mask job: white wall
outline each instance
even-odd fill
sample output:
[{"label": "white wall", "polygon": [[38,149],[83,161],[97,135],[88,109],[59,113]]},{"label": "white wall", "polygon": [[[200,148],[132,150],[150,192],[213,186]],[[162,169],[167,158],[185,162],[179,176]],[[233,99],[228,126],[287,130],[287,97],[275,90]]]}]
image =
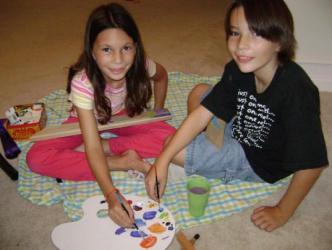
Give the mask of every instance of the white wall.
[{"label": "white wall", "polygon": [[304,67],[321,91],[332,91],[332,0],[285,0],[293,15],[295,26],[295,35],[298,42],[298,48],[296,54],[296,61]]}]

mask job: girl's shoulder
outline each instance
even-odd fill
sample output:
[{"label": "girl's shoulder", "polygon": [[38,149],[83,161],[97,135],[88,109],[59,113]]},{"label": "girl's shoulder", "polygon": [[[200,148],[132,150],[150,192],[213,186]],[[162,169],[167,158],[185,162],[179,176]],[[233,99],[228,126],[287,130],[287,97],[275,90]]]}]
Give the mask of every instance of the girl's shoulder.
[{"label": "girl's shoulder", "polygon": [[74,76],[72,80],[72,86],[76,86],[86,88],[93,89],[92,85],[85,71],[86,70],[82,70],[82,71],[77,72]]},{"label": "girl's shoulder", "polygon": [[146,58],[146,69],[148,73],[149,77],[151,77],[155,75],[156,73],[156,62],[149,58]]}]

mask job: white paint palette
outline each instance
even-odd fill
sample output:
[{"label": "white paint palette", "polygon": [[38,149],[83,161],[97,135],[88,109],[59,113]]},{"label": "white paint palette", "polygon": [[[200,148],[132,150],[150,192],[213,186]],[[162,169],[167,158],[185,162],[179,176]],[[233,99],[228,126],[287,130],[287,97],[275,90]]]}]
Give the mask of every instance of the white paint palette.
[{"label": "white paint palette", "polygon": [[[140,230],[133,229],[121,228],[110,219],[107,214],[107,204],[104,199],[104,196],[98,195],[87,199],[83,204],[84,215],[82,219],[76,222],[72,222],[59,225],[53,231],[51,237],[54,244],[58,249],[65,250],[113,250],[136,249],[163,250],[167,248],[174,238],[175,232],[175,222],[171,213],[166,207],[161,204],[159,209],[158,203],[148,198],[130,195],[126,195],[126,198],[133,209],[135,216],[136,223]],[[145,233],[143,238],[141,231]]]}]

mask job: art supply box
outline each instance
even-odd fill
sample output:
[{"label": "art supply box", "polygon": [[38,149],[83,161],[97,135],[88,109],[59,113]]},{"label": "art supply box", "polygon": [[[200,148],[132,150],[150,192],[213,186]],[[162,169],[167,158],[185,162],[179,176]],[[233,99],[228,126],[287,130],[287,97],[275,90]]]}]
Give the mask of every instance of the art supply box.
[{"label": "art supply box", "polygon": [[31,103],[33,104],[16,105],[12,107],[6,111],[7,120],[5,124],[5,128],[6,128],[8,132],[14,140],[26,140],[30,138],[33,134],[41,130],[46,126],[47,116],[44,103]]}]

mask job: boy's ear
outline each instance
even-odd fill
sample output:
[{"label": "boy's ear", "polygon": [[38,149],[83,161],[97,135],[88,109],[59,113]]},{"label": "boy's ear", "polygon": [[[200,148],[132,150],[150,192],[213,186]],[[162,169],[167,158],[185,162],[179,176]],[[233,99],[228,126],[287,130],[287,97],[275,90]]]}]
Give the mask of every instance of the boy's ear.
[{"label": "boy's ear", "polygon": [[278,52],[279,53],[281,49],[281,45],[278,43],[276,47],[276,52]]}]

